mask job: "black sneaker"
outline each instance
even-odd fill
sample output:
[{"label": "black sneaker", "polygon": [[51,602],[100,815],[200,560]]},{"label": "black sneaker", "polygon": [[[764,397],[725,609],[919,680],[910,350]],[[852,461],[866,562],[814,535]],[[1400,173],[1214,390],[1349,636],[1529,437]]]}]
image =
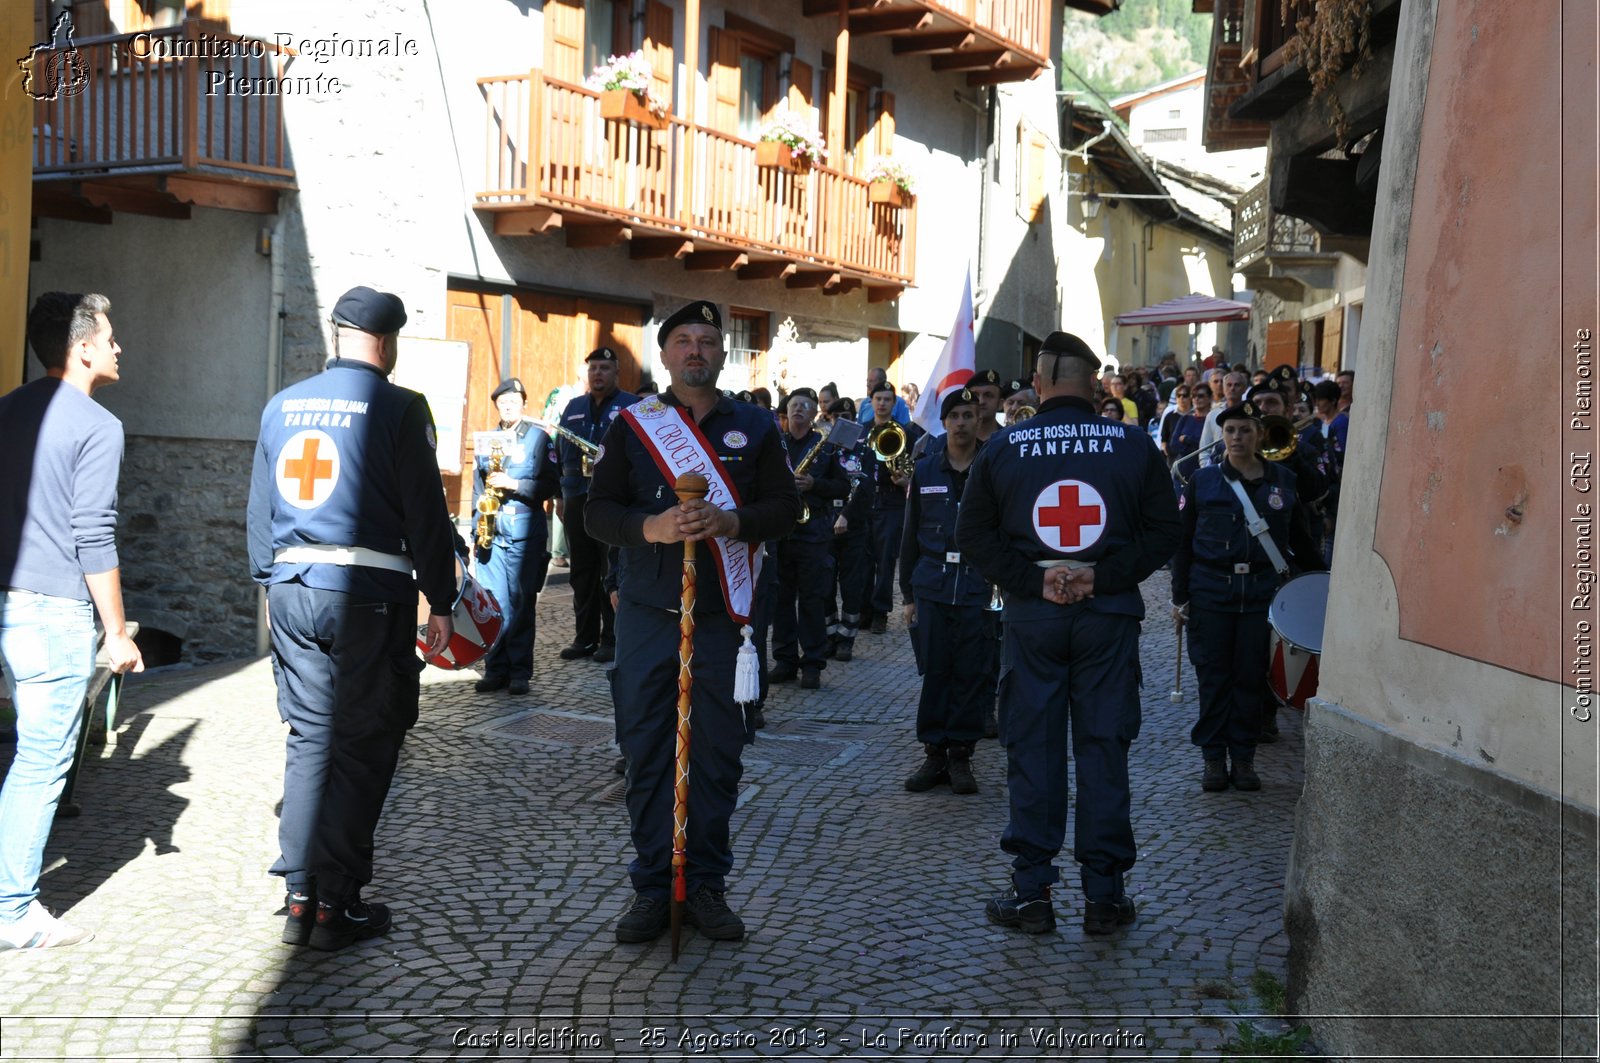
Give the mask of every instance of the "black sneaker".
[{"label": "black sneaker", "polygon": [[609,663],[615,660],[616,653],[615,644],[602,642],[593,655],[595,661],[601,663]]},{"label": "black sneaker", "polygon": [[284,943],[303,946],[308,943],[315,921],[317,906],[314,897],[308,894],[291,891],[286,893],[285,900],[286,917],[281,939]]},{"label": "black sneaker", "polygon": [[1225,758],[1205,759],[1202,780],[1202,790],[1209,792],[1217,792],[1227,790],[1229,783],[1229,777]]},{"label": "black sneaker", "polygon": [[751,728],[755,730],[760,730],[766,728],[766,719],[764,715],[763,707],[759,705],[754,705],[749,712],[749,720]]},{"label": "black sneaker", "polygon": [[314,926],[309,935],[307,943],[313,948],[326,951],[333,951],[344,948],[356,941],[374,938],[387,934],[392,924],[390,912],[384,904],[363,902],[359,898],[342,906],[318,902]]},{"label": "black sneaker", "polygon": [[800,689],[814,690],[820,688],[820,671],[815,669],[804,669],[801,675],[800,684]]},{"label": "black sneaker", "polygon": [[530,681],[525,678],[510,681],[508,688],[508,694],[515,696],[527,695],[530,690]]},{"label": "black sneaker", "polygon": [[1233,786],[1240,791],[1259,791],[1262,785],[1260,777],[1253,768],[1253,759],[1245,758],[1234,758],[1230,778]]},{"label": "black sneaker", "polygon": [[685,906],[684,920],[687,925],[697,928],[707,937],[714,940],[740,940],[744,935],[745,929],[741,919],[727,906],[724,893],[707,887],[702,887],[689,895]]},{"label": "black sneaker", "polygon": [[1097,935],[1110,934],[1121,928],[1132,924],[1136,918],[1136,909],[1131,899],[1125,896],[1114,902],[1104,902],[1086,901],[1084,917],[1084,933]]},{"label": "black sneaker", "polygon": [[1039,934],[1056,930],[1056,920],[1047,886],[1039,897],[1025,899],[1018,898],[1014,885],[1006,893],[992,899],[986,904],[985,913],[990,922],[1005,927],[1017,929],[1030,934]]},{"label": "black sneaker", "polygon": [[782,683],[794,680],[799,673],[798,665],[787,663],[774,664],[769,670],[767,678],[769,683]]},{"label": "black sneaker", "polygon": [[486,676],[474,683],[474,691],[479,692],[492,692],[507,688],[511,684],[507,677],[492,677]]},{"label": "black sneaker", "polygon": [[614,772],[618,775],[625,775],[627,770],[627,758],[624,756],[618,756],[615,761],[614,766]]},{"label": "black sneaker", "polygon": [[887,629],[887,616],[884,614],[877,614],[872,620],[869,630],[871,634],[878,635],[885,634]]},{"label": "black sneaker", "polygon": [[904,785],[906,790],[913,792],[925,792],[940,784],[949,782],[948,757],[942,752],[930,751],[920,768],[906,779]]},{"label": "black sneaker", "polygon": [[573,643],[559,652],[560,659],[567,661],[577,660],[594,655],[597,648],[594,644],[583,644]]},{"label": "black sneaker", "polygon": [[637,892],[633,904],[617,923],[615,932],[616,940],[621,943],[644,943],[654,940],[668,929],[670,921],[670,904],[666,896]]},{"label": "black sneaker", "polygon": [[853,660],[853,640],[841,640],[837,645],[832,656],[836,661],[848,663]]}]

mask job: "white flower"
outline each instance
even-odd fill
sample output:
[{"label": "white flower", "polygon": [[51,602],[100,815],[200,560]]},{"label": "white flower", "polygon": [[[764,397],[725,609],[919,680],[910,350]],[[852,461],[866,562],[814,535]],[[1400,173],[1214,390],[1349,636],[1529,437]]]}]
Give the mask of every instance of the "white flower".
[{"label": "white flower", "polygon": [[826,159],[826,148],[822,132],[786,106],[780,106],[762,128],[760,139],[764,141],[775,141],[788,145],[793,155],[810,161],[815,164],[823,164]]},{"label": "white flower", "polygon": [[915,180],[908,169],[892,158],[880,156],[873,161],[865,176],[868,182],[888,181],[897,184],[906,194],[914,193]]}]

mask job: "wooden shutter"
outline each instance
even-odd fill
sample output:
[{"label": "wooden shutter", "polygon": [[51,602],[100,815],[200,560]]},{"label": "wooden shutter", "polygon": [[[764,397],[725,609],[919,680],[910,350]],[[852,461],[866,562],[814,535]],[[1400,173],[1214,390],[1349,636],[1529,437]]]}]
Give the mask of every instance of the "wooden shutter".
[{"label": "wooden shutter", "polygon": [[674,11],[669,5],[658,0],[649,0],[646,12],[646,24],[644,50],[652,68],[652,95],[676,110],[676,102],[672,92],[675,73],[675,59],[673,49],[674,27]]},{"label": "wooden shutter", "polygon": [[797,58],[792,58],[790,66],[790,82],[787,101],[789,109],[799,115],[813,120],[814,71],[811,65]]},{"label": "wooden shutter", "polygon": [[1266,335],[1266,358],[1262,367],[1270,371],[1282,365],[1298,368],[1301,324],[1298,320],[1268,323]]},{"label": "wooden shutter", "polygon": [[1325,372],[1337,373],[1341,367],[1342,343],[1342,323],[1343,313],[1342,309],[1336,309],[1324,316],[1321,352],[1321,364]]},{"label": "wooden shutter", "polygon": [[556,79],[573,83],[581,83],[590,71],[583,70],[585,11],[582,0],[546,0],[544,28],[546,43],[546,74]]},{"label": "wooden shutter", "polygon": [[740,49],[737,35],[719,27],[710,27],[710,52],[712,60],[712,127],[725,133],[734,134],[738,132],[740,96]]},{"label": "wooden shutter", "polygon": [[1043,218],[1047,197],[1047,172],[1046,159],[1049,143],[1042,134],[1019,122],[1017,155],[1018,177],[1018,214],[1032,225]]},{"label": "wooden shutter", "polygon": [[877,111],[874,124],[874,154],[880,157],[892,156],[893,152],[895,129],[894,109],[895,99],[893,92],[881,91],[877,93]]}]

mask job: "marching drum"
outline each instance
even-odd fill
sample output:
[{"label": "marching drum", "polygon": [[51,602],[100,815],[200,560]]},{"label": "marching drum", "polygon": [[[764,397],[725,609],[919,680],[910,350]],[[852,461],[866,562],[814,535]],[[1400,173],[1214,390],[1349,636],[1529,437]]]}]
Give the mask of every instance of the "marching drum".
[{"label": "marching drum", "polygon": [[[453,634],[445,649],[436,657],[424,657],[427,663],[446,670],[457,670],[468,667],[484,657],[499,635],[503,622],[502,609],[492,594],[468,573],[465,561],[457,558],[459,588],[453,608]],[[417,649],[426,655],[426,627],[429,608],[424,599],[419,601]]]},{"label": "marching drum", "polygon": [[1269,608],[1268,617],[1271,633],[1269,684],[1273,693],[1284,704],[1303,711],[1308,699],[1315,695],[1318,686],[1320,657],[1330,575],[1325,572],[1311,572],[1292,579],[1277,592]]}]

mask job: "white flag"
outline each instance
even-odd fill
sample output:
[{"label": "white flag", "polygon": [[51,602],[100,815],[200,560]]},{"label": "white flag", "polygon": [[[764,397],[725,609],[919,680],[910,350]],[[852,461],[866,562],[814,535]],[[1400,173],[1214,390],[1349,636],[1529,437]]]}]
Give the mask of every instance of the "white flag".
[{"label": "white flag", "polygon": [[939,412],[944,397],[965,386],[975,371],[974,318],[969,267],[964,280],[964,290],[955,323],[922,392],[917,409],[913,413],[913,421],[935,437],[944,433]]}]

